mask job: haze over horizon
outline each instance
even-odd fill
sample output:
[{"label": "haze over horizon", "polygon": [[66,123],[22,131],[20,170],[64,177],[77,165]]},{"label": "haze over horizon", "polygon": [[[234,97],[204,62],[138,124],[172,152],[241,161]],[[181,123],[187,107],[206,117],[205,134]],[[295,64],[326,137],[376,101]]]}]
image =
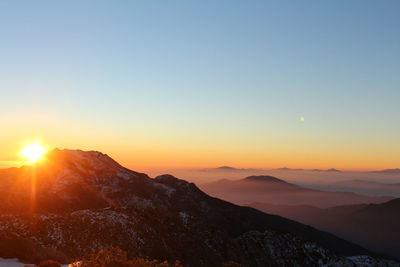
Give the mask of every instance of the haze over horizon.
[{"label": "haze over horizon", "polygon": [[307,266],[400,267],[400,107],[400,0],[278,1],[205,0],[201,1],[55,0],[0,0],[0,267],[226,267]]},{"label": "haze over horizon", "polygon": [[23,9],[18,1],[0,1],[1,58],[0,63],[1,148],[0,168],[21,165],[19,153],[25,143],[38,140],[49,148],[65,148],[102,151],[129,168],[196,168],[226,165],[242,168],[278,168],[283,167],[313,169],[374,170],[399,168],[400,110],[397,103],[400,98],[399,53],[400,39],[398,10],[400,5],[399,1],[387,1],[383,4],[375,1],[289,2],[285,1],[244,3],[240,1],[164,2],[132,2],[86,1],[53,2],[44,1],[24,2]]}]

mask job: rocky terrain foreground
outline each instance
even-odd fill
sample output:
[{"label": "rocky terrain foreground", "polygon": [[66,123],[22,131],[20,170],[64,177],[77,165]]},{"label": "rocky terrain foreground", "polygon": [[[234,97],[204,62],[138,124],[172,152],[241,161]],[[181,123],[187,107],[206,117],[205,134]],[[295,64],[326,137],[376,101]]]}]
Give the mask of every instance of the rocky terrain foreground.
[{"label": "rocky terrain foreground", "polygon": [[36,165],[0,170],[0,258],[16,257],[27,260],[38,260],[46,258],[53,258],[67,262],[105,248],[118,247],[128,252],[129,256],[173,261],[180,260],[186,266],[219,266],[228,261],[234,261],[248,267],[283,266],[400,266],[398,262],[381,258],[358,246],[329,234],[299,223],[277,216],[266,214],[248,207],[241,207],[209,196],[198,189],[195,185],[166,174],[153,179],[144,174],[126,169],[106,155],[98,152],[85,152],[77,150],[56,150],[48,153],[46,158]]}]

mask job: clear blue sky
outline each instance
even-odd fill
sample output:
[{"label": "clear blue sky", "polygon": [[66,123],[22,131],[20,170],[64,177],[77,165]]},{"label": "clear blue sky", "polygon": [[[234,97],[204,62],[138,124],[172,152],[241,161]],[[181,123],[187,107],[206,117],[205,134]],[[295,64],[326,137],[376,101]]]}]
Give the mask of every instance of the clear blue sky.
[{"label": "clear blue sky", "polygon": [[[34,1],[2,0],[0,4],[0,119],[4,128],[0,132],[1,145],[9,150],[24,138],[39,137],[55,146],[69,146],[111,151],[130,164],[152,165],[152,155],[164,158],[164,164],[188,166],[226,163],[259,166],[283,165],[301,167],[307,159],[310,166],[327,166],[349,168],[388,167],[400,166],[400,161],[393,156],[399,154],[400,116],[400,1],[231,1]],[[138,153],[148,153],[141,162]],[[162,166],[161,159],[153,162]],[[216,157],[206,158],[207,153]]]}]

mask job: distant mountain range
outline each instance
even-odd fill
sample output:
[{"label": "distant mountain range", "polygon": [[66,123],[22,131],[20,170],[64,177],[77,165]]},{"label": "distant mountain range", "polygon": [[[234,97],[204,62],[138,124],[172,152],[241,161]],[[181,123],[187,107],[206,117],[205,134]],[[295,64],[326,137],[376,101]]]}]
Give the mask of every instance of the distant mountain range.
[{"label": "distant mountain range", "polygon": [[200,170],[204,171],[213,172],[213,171],[222,172],[262,172],[267,171],[262,169],[246,168],[238,168],[227,166],[219,166],[221,167],[211,168],[205,168]]},{"label": "distant mountain range", "polygon": [[319,207],[329,207],[341,205],[368,203],[381,203],[393,199],[393,197],[380,197],[368,196],[347,192],[331,192],[306,188],[293,184],[284,181],[275,177],[262,175],[260,176],[250,176],[246,178],[238,180],[230,180],[224,179],[201,186],[202,190],[211,195],[238,204],[246,204],[252,202],[262,202],[281,205],[313,205]]},{"label": "distant mountain range", "polygon": [[[288,266],[398,266],[398,262],[379,259],[375,255],[361,247],[327,233],[282,217],[267,214],[248,207],[241,207],[207,195],[192,184],[169,175],[163,175],[152,179],[145,174],[132,171],[123,167],[106,155],[98,152],[85,152],[77,150],[55,150],[48,153],[46,159],[36,165],[10,169],[0,171],[0,257],[21,259],[29,261],[52,258],[65,262],[102,249],[117,247],[127,251],[129,256],[172,261],[181,260],[186,267],[217,267],[228,261],[235,261],[245,267]],[[273,177],[249,177],[245,183],[267,183],[299,189],[295,186]]]},{"label": "distant mountain range", "polygon": [[376,171],[373,171],[373,173],[391,174],[400,174],[400,169],[398,168],[394,169],[388,169]]},{"label": "distant mountain range", "polygon": [[390,184],[386,183],[382,183],[371,181],[356,179],[352,179],[354,180],[349,180],[334,182],[324,184],[312,185],[308,185],[313,188],[317,188],[323,190],[333,191],[350,192],[374,196],[383,196],[383,195],[396,197],[400,197],[400,183],[394,183]]},{"label": "distant mountain range", "polygon": [[[219,166],[221,167],[211,168],[206,168],[201,170],[206,171],[219,171],[224,172],[222,171],[231,172],[236,172],[240,171],[242,172],[246,171],[250,172],[252,171],[257,173],[261,172],[265,172],[271,169],[267,169],[245,168],[237,168],[229,166]],[[274,170],[287,171],[306,171],[325,172],[343,172],[340,170],[335,168],[323,169],[309,169],[297,168],[293,168],[281,167],[283,168],[278,168]],[[387,169],[374,171],[370,171],[371,173],[392,174],[400,174],[400,169],[398,168],[394,168],[396,169]]]},{"label": "distant mountain range", "polygon": [[346,206],[339,206],[331,208],[322,209],[311,206],[304,206],[295,205],[291,206],[285,205],[275,205],[263,203],[252,203],[250,206],[265,212],[275,214],[307,224],[322,230],[328,231],[348,240],[355,242],[372,250],[387,253],[394,257],[400,258],[400,199],[396,199],[380,204],[366,204]]},{"label": "distant mountain range", "polygon": [[326,169],[303,169],[293,168],[295,169],[291,168],[283,167],[284,168],[279,168],[276,170],[289,171],[309,171],[326,172],[342,172],[339,170],[334,168]]},{"label": "distant mountain range", "polygon": [[[268,171],[268,169],[264,169],[246,168],[237,168],[229,166],[219,166],[221,167],[211,168],[206,168],[201,170],[206,171],[212,171],[231,172],[254,172],[258,173],[259,172],[264,172]],[[274,170],[289,171],[310,171],[329,172],[342,172],[339,170],[334,168],[326,169],[308,169],[290,168],[285,167],[281,168],[278,168]]]}]

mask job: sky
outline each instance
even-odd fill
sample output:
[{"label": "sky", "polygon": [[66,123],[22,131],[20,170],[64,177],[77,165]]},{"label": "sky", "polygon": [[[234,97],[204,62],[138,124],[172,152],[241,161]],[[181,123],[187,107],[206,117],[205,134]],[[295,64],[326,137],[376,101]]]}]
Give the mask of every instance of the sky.
[{"label": "sky", "polygon": [[42,1],[2,0],[0,7],[0,167],[20,164],[19,152],[26,143],[39,140],[49,148],[65,148],[102,151],[128,167],[209,167],[223,165],[264,168],[284,167],[305,168],[379,169],[400,167],[400,107],[400,30],[400,1],[339,0],[335,1],[111,1]]}]

